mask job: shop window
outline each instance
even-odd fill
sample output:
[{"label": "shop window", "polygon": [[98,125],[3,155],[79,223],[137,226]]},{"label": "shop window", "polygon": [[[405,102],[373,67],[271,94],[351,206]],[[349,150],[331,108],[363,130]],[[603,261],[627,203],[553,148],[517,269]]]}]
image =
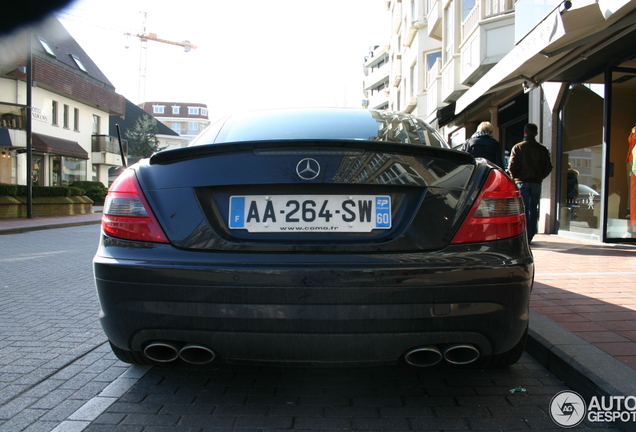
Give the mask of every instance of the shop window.
[{"label": "shop window", "polygon": [[87,161],[84,159],[55,155],[50,157],[50,164],[51,170],[50,184],[53,186],[67,186],[73,182],[78,181],[85,181],[87,176]]},{"label": "shop window", "polygon": [[611,239],[636,239],[636,156],[635,152],[636,142],[636,69],[623,67],[620,72],[613,72],[611,76],[611,107],[612,105],[609,132],[609,144],[608,148],[609,158],[607,194],[607,225],[606,238]]},{"label": "shop window", "polygon": [[43,164],[44,158],[43,160],[43,155],[39,155],[33,154],[32,159],[32,184],[35,186],[44,186],[43,179],[43,175],[44,169]]},{"label": "shop window", "polygon": [[560,201],[559,206],[559,229],[572,232],[594,240],[601,239],[602,196],[605,188],[603,162],[604,84],[592,83],[574,86],[568,90],[562,114],[563,128]]},{"label": "shop window", "polygon": [[83,159],[68,157],[62,157],[62,185],[67,186],[72,183],[76,181],[86,181],[86,173],[87,161]]}]

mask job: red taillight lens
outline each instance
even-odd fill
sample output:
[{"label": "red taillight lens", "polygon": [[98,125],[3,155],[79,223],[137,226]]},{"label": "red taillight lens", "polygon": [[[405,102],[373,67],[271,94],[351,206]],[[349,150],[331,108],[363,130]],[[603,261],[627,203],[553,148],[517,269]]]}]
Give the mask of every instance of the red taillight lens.
[{"label": "red taillight lens", "polygon": [[102,221],[102,229],[107,235],[125,239],[152,242],[169,243],[165,234],[151,210],[142,192],[134,170],[128,169],[119,176],[111,186],[105,200]]},{"label": "red taillight lens", "polygon": [[451,244],[498,240],[519,235],[525,230],[526,224],[523,203],[519,190],[513,181],[504,173],[498,170],[492,170],[489,175],[483,188],[467,217],[452,240]]}]

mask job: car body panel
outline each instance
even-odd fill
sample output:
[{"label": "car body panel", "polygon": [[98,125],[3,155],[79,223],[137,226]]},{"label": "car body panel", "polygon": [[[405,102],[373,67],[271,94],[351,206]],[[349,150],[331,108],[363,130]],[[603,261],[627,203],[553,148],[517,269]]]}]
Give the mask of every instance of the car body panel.
[{"label": "car body panel", "polygon": [[[475,210],[474,205],[495,169],[502,179],[512,182],[500,169],[463,152],[451,150],[434,131],[412,116],[361,110],[347,112],[334,130],[348,129],[343,139],[328,130],[323,134],[325,121],[338,121],[338,110],[304,110],[293,119],[308,122],[313,114],[320,118],[309,134],[326,135],[311,139],[303,135],[307,128],[291,125],[288,139],[283,139],[288,111],[258,115],[251,124],[276,124],[265,140],[254,140],[259,131],[224,133],[224,126],[241,127],[230,117],[210,127],[192,147],[162,152],[129,168],[166,239],[166,243],[118,238],[103,233],[94,261],[95,280],[101,308],[100,321],[114,349],[140,353],[155,342],[177,347],[190,343],[205,347],[222,361],[316,363],[394,363],[415,347],[468,345],[481,356],[496,356],[520,346],[527,332],[529,299],[534,277],[534,263],[525,232],[496,240],[453,244],[455,234]],[[390,198],[390,224],[367,232],[347,232],[343,229],[254,232],[230,225],[232,197],[269,198],[273,196],[309,201],[313,198],[343,202],[347,196]],[[363,122],[367,131],[370,118],[378,136],[360,138],[348,126]],[[290,210],[277,208],[269,217],[280,217],[293,226]],[[310,158],[314,175],[305,178],[300,174]],[[363,219],[362,198],[358,203],[359,219]],[[306,220],[312,223],[316,215],[313,209]],[[235,142],[222,141],[229,136],[237,138]],[[345,218],[344,211],[332,216]]]}]

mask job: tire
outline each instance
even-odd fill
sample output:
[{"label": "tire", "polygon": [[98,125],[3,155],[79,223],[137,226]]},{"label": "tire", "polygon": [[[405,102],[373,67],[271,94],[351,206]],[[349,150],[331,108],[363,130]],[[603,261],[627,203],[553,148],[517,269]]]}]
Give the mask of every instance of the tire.
[{"label": "tire", "polygon": [[118,359],[123,362],[136,365],[152,365],[153,363],[148,359],[141,352],[129,351],[121,349],[114,345],[109,341],[111,349]]},{"label": "tire", "polygon": [[483,356],[475,362],[470,365],[472,368],[489,369],[501,369],[506,368],[516,363],[520,358],[524,350],[527,338],[528,328],[526,328],[522,337],[518,343],[510,350],[499,354]]}]

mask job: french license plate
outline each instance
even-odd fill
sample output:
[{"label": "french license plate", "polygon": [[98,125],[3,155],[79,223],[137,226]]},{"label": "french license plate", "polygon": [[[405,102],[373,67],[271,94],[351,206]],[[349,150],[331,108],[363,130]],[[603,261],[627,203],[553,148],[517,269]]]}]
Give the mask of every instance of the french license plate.
[{"label": "french license plate", "polygon": [[375,229],[391,229],[391,201],[389,196],[361,195],[252,195],[248,196],[230,196],[229,229],[244,229],[253,233],[274,232],[369,232]]}]

